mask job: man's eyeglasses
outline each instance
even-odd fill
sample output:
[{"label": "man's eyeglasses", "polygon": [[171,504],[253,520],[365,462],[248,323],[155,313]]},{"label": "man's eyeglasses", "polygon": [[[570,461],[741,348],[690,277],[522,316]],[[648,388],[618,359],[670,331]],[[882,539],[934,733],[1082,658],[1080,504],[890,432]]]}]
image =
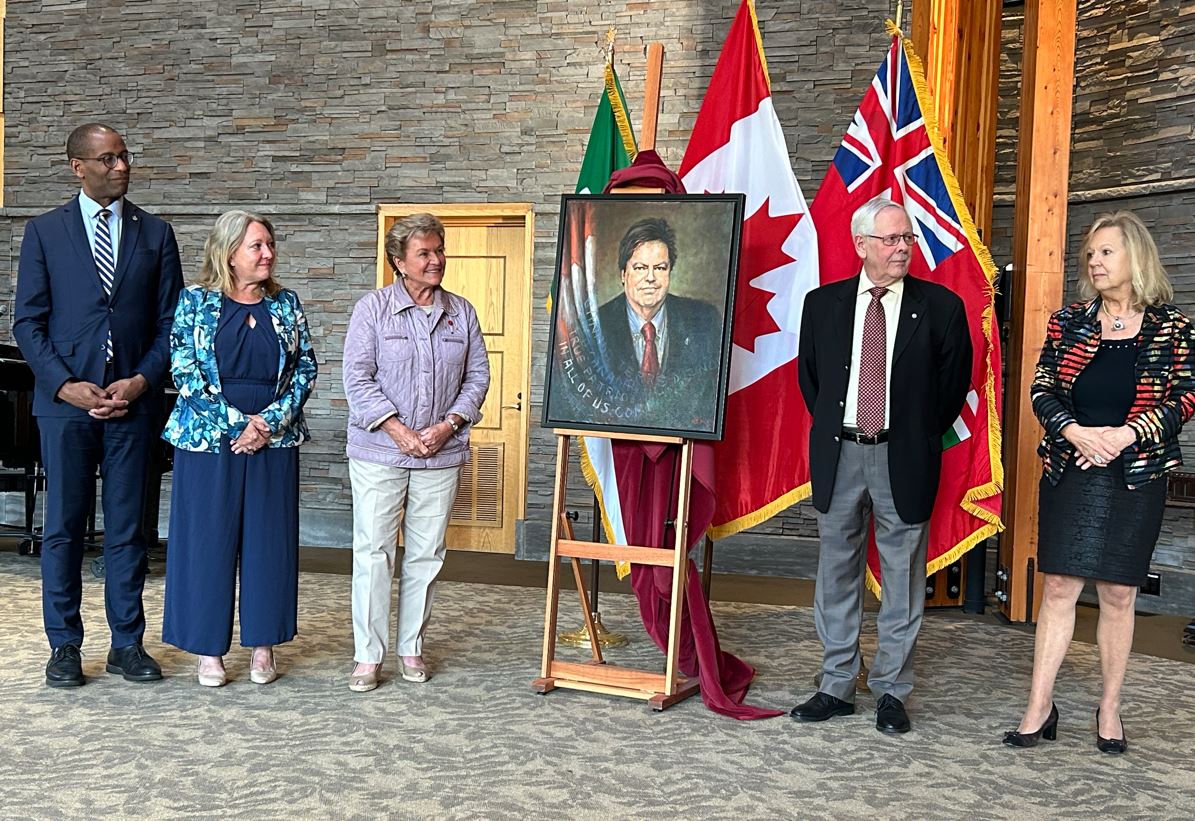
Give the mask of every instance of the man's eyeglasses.
[{"label": "man's eyeglasses", "polygon": [[77,157],[75,159],[99,161],[108,169],[113,169],[117,166],[118,162],[123,161],[125,165],[131,167],[133,160],[133,155],[127,151],[123,151],[118,154],[104,154],[97,157]]},{"label": "man's eyeglasses", "polygon": [[911,247],[916,244],[919,238],[916,234],[910,233],[897,234],[882,236],[872,235],[868,234],[867,236],[880,241],[884,246],[893,247],[903,240],[905,244]]}]

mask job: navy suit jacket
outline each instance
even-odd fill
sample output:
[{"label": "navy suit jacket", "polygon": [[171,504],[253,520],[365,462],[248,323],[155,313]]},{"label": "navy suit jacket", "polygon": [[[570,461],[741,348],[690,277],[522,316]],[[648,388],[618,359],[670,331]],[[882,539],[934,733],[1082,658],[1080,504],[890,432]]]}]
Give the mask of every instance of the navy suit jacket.
[{"label": "navy suit jacket", "polygon": [[35,375],[34,414],[40,416],[73,416],[87,413],[57,398],[58,391],[70,378],[105,386],[105,342],[111,329],[114,352],[112,365],[114,380],[142,374],[151,388],[130,406],[130,413],[163,413],[161,387],[170,371],[169,335],[182,280],[178,247],[170,224],[123,200],[121,240],[111,296],[105,296],[82,219],[77,195],[66,204],[31,220],[26,227],[21,248],[12,332]]},{"label": "navy suit jacket", "polygon": [[[699,374],[707,381],[711,371],[716,372],[720,359],[720,346],[722,322],[715,307],[703,301],[669,294],[666,298],[668,331],[667,353],[661,364],[661,375],[677,372],[687,375]],[[601,306],[599,310],[599,320],[605,336],[607,362],[616,375],[632,381],[639,380],[640,362],[636,355],[627,312],[627,300],[624,294],[620,294]]]}]

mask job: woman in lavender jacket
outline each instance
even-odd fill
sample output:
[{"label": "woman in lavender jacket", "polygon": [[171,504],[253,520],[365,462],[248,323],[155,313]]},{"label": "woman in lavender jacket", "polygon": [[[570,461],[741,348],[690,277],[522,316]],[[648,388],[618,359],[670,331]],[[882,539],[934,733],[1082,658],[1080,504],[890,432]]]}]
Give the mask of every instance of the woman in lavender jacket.
[{"label": "woman in lavender jacket", "polygon": [[356,659],[349,688],[357,693],[375,689],[386,650],[390,620],[390,598],[398,531],[401,522],[404,547],[400,579],[397,652],[403,679],[422,683],[430,677],[422,656],[424,635],[431,613],[434,583],[445,558],[445,534],[462,466],[469,460],[469,430],[479,419],[490,379],[488,359],[475,309],[467,300],[440,287],[445,271],[444,226],[435,216],[425,213],[403,217],[386,233],[385,254],[398,278],[392,285],[365,295],[354,308],[346,336],[343,368],[349,415],[347,450],[354,512],[352,607]]}]

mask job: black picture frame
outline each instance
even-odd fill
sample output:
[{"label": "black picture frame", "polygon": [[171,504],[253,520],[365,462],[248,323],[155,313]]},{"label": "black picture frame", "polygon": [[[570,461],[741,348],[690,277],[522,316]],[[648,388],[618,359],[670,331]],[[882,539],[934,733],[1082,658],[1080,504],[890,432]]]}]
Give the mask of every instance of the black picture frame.
[{"label": "black picture frame", "polygon": [[[742,194],[684,195],[653,194],[565,195],[561,203],[542,419],[544,427],[715,440],[722,439],[732,337],[732,322],[745,198]],[[657,349],[653,362],[643,362],[649,335]],[[639,330],[648,316],[662,327],[646,334]]]}]

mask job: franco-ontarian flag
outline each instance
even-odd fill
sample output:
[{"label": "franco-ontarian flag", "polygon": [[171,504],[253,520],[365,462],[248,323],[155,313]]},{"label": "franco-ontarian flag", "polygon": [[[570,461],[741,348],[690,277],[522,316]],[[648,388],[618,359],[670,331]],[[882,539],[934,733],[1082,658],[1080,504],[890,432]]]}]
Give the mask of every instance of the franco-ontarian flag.
[{"label": "franco-ontarian flag", "polygon": [[746,197],[734,311],[733,338],[723,440],[715,444],[716,506],[709,534],[718,540],[766,520],[809,494],[808,438],[811,421],[799,391],[797,373],[799,326],[805,293],[818,285],[818,245],[814,224],[792,169],[783,132],[775,112],[763,44],[752,1],[743,0],[727,37],[702,104],[679,172],[688,193],[744,193]]},{"label": "franco-ontarian flag", "polygon": [[[818,234],[822,284],[858,275],[859,260],[851,239],[850,220],[856,209],[877,195],[887,197],[907,208],[919,239],[913,251],[910,274],[950,287],[965,303],[973,350],[971,387],[961,415],[943,439],[942,478],[930,524],[926,574],[936,572],[1003,527],[1000,517],[1003,476],[1001,459],[999,335],[993,317],[995,267],[988,249],[981,243],[938,134],[922,67],[909,42],[889,23],[892,40],[888,53],[869,86],[810,208]],[[878,558],[873,546],[868,557],[868,585],[877,594],[881,583]]]}]

